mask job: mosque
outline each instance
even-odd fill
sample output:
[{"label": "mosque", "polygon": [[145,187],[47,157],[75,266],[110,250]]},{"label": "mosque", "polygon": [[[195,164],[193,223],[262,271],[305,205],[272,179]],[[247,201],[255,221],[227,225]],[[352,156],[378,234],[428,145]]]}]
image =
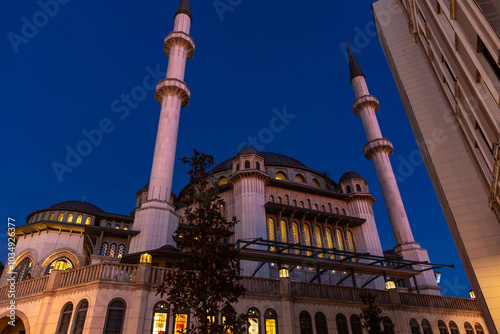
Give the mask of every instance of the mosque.
[{"label": "mosque", "polygon": [[[249,293],[235,306],[237,312],[248,314],[247,332],[254,334],[350,334],[363,334],[360,315],[363,304],[359,294],[369,291],[377,296],[377,304],[383,311],[382,333],[485,333],[483,319],[475,300],[440,296],[439,274],[433,270],[446,266],[432,264],[427,253],[414,239],[389,158],[393,150],[393,144],[382,136],[376,115],[379,105],[377,98],[370,94],[361,68],[349,48],[350,77],[355,95],[353,111],[362,121],[367,139],[363,154],[374,163],[397,246],[392,250],[383,252],[372,207],[375,201],[365,180],[356,172],[348,171],[337,180],[289,156],[246,148],[212,168],[210,173],[217,182],[225,205],[221,209],[227,217],[237,217],[239,221],[229,241],[241,250],[241,281]],[[189,326],[192,320],[188,311],[174,316],[170,307],[156,292],[171,264],[179,255],[173,235],[183,214],[182,193],[177,196],[171,192],[180,110],[188,105],[191,92],[184,80],[186,62],[194,55],[195,45],[190,33],[192,19],[190,1],[182,0],[175,15],[174,29],[165,39],[164,50],[169,59],[166,78],[158,83],[156,93],[161,110],[150,181],[136,193],[136,206],[130,215],[109,213],[88,202],[66,201],[32,212],[26,219],[26,224],[15,229],[16,253],[0,278],[0,333],[103,333],[107,334],[130,333],[172,334]]]}]

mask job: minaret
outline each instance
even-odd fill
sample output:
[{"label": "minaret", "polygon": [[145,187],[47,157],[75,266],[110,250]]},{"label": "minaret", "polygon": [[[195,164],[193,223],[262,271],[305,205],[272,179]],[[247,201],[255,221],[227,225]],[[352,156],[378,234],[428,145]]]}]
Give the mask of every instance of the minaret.
[{"label": "minaret", "polygon": [[164,52],[169,58],[166,78],[157,84],[156,99],[161,106],[161,110],[147,200],[135,213],[134,229],[139,230],[140,234],[134,237],[131,241],[129,253],[139,252],[158,248],[168,244],[175,244],[171,237],[178,226],[178,218],[173,214],[174,209],[171,202],[171,192],[180,114],[180,109],[188,105],[190,95],[190,91],[184,80],[186,63],[193,55],[195,47],[192,37],[189,35],[192,18],[189,0],[181,0],[180,4],[176,13],[173,32],[166,36],[164,43]]},{"label": "minaret", "polygon": [[[408,260],[419,261],[429,261],[427,251],[420,248],[419,244],[415,243],[393,170],[389,157],[393,152],[393,145],[388,139],[383,138],[376,115],[379,108],[379,102],[374,96],[370,95],[364,75],[348,44],[348,52],[350,72],[350,78],[356,98],[353,104],[354,114],[362,119],[368,142],[364,147],[365,157],[374,163],[397,246],[394,249],[397,254]],[[429,294],[440,294],[433,271],[426,271],[416,277],[421,292]],[[426,268],[413,268],[417,269],[428,269]]]}]

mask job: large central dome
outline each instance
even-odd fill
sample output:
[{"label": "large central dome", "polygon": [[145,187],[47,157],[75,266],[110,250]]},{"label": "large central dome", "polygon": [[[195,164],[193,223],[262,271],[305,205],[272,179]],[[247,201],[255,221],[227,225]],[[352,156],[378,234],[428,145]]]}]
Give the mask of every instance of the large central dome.
[{"label": "large central dome", "polygon": [[[281,154],[268,152],[260,152],[252,148],[245,148],[238,153],[238,155],[245,154],[256,154],[264,158],[266,166],[279,166],[294,167],[304,169],[310,169],[299,161],[295,159]],[[222,171],[232,169],[232,162],[236,156],[230,158],[225,160],[214,167],[210,172],[215,173]]]}]

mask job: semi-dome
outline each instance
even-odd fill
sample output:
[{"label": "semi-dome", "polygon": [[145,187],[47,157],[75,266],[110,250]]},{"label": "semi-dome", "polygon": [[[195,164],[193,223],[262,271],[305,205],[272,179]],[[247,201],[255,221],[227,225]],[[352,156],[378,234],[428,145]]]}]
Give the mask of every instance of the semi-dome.
[{"label": "semi-dome", "polygon": [[351,171],[347,171],[349,172],[344,173],[340,179],[339,183],[352,179],[363,179],[357,172]]},{"label": "semi-dome", "polygon": [[102,209],[95,205],[87,202],[79,201],[67,201],[59,203],[53,205],[48,208],[51,209],[62,209],[71,210],[84,211],[92,213],[105,213]]},{"label": "semi-dome", "polygon": [[[245,148],[239,152],[237,156],[244,154],[256,154],[264,158],[265,164],[268,166],[282,166],[298,168],[305,169],[310,169],[299,161],[295,159],[281,154],[268,152],[260,152],[252,148]],[[225,160],[214,167],[210,172],[215,173],[222,171],[232,169],[232,162],[236,157],[232,157]]]}]

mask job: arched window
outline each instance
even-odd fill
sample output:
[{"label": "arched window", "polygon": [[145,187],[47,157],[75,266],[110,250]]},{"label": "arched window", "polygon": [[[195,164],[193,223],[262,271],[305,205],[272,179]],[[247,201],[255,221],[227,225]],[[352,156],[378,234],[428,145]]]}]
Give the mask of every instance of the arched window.
[{"label": "arched window", "polygon": [[56,269],[62,271],[74,269],[74,266],[71,260],[70,260],[66,257],[60,257],[62,258],[58,258],[50,263],[50,264],[47,268],[45,274],[46,275],[50,274],[52,270]]},{"label": "arched window", "polygon": [[59,222],[63,222],[64,214],[63,213],[59,213],[57,221]]},{"label": "arched window", "polygon": [[272,202],[274,202],[274,196],[272,195],[270,195],[269,201]]},{"label": "arched window", "polygon": [[119,224],[115,224],[115,228],[114,226],[115,229],[120,229],[120,225]]},{"label": "arched window", "polygon": [[413,319],[410,319],[410,323],[411,334],[421,334],[420,327],[419,323],[415,319],[411,318]]},{"label": "arched window", "polygon": [[281,204],[282,204],[282,199],[279,195],[278,197],[278,203]]},{"label": "arched window", "polygon": [[313,334],[312,326],[312,322],[310,314],[306,311],[302,311],[299,315],[300,330],[300,334]]},{"label": "arched window", "polygon": [[31,274],[32,262],[30,258],[26,258],[20,262],[15,268],[14,270],[17,274],[16,275],[16,282],[20,282],[31,278]]},{"label": "arched window", "polygon": [[122,333],[125,316],[126,305],[123,299],[113,299],[108,305],[105,325],[104,330],[104,334],[120,334]]},{"label": "arched window", "polygon": [[111,228],[111,223],[107,223],[106,227],[109,228]]},{"label": "arched window", "polygon": [[348,244],[350,253],[351,252],[356,252],[356,248],[355,246],[354,239],[352,231],[348,230],[346,234]]},{"label": "arched window", "polygon": [[307,199],[308,207],[310,209],[312,209],[311,200],[309,199]]},{"label": "arched window", "polygon": [[41,220],[45,220],[46,216],[46,213],[43,213],[41,219]]},{"label": "arched window", "polygon": [[422,321],[422,328],[423,334],[433,334],[433,332],[430,324],[428,320],[424,319]]},{"label": "arched window", "polygon": [[361,186],[358,184],[356,184],[356,190],[359,192],[363,191],[361,190]]},{"label": "arched window", "polygon": [[324,205],[321,206],[322,211],[326,212],[326,209]]},{"label": "arched window", "polygon": [[277,314],[275,310],[273,309],[267,309],[265,312],[265,334],[277,334],[278,332],[278,323]]},{"label": "arched window", "polygon": [[236,171],[239,171],[240,170],[240,166],[239,162],[236,166]]},{"label": "arched window", "polygon": [[314,207],[315,205],[315,210],[319,210],[319,207],[317,203],[315,203]]},{"label": "arched window", "polygon": [[[311,237],[311,233],[310,228],[308,224],[304,224],[304,228],[305,240],[306,246],[312,246]],[[310,256],[313,254],[311,251],[307,251],[307,255]]]},{"label": "arched window", "polygon": [[90,225],[91,223],[92,218],[91,217],[87,217],[85,223],[85,225]]},{"label": "arched window", "polygon": [[345,251],[345,248],[343,234],[342,230],[339,227],[336,232],[337,243],[338,245],[339,250],[344,251]]},{"label": "arched window", "polygon": [[168,325],[168,314],[169,310],[167,302],[161,301],[157,303],[156,303],[153,309],[153,317],[152,334],[163,334],[167,333]]},{"label": "arched window", "polygon": [[479,323],[475,323],[475,327],[474,325],[476,333],[477,334],[484,334],[484,331],[482,327]]},{"label": "arched window", "polygon": [[314,178],[312,181],[314,186],[319,187],[320,187],[320,182],[316,179]]},{"label": "arched window", "polygon": [[337,333],[340,334],[349,334],[347,318],[342,313],[338,313],[336,317]]},{"label": "arched window", "polygon": [[62,308],[61,312],[58,327],[56,333],[57,334],[66,334],[69,332],[69,328],[73,309],[73,305],[72,303],[68,303]]},{"label": "arched window", "polygon": [[289,196],[287,195],[285,195],[285,203],[286,205],[290,205],[289,198]]},{"label": "arched window", "polygon": [[76,309],[73,328],[72,334],[81,334],[83,333],[88,307],[88,300],[84,300],[79,303],[79,304]]},{"label": "arched window", "polygon": [[82,224],[83,217],[82,215],[78,215],[77,217],[76,224]]},{"label": "arched window", "polygon": [[225,203],[222,203],[218,205],[219,213],[220,211],[223,220],[227,220],[227,211]]},{"label": "arched window", "polygon": [[316,330],[316,334],[328,334],[327,320],[325,315],[321,312],[317,312],[315,315],[315,322]]},{"label": "arched window", "polygon": [[279,180],[288,180],[288,179],[285,173],[283,172],[278,172],[276,175],[276,179]]},{"label": "arched window", "polygon": [[118,248],[117,258],[118,256],[118,258],[122,258],[124,254],[125,245],[124,244],[120,244]]},{"label": "arched window", "polygon": [[101,247],[101,251],[100,255],[103,256],[107,256],[108,252],[108,248],[109,246],[107,242],[104,242]]},{"label": "arched window", "polygon": [[345,215],[346,215],[346,210],[344,209],[342,209],[342,214]]},{"label": "arched window", "polygon": [[287,224],[285,220],[281,220],[280,222],[281,240],[282,242],[287,243],[288,243],[288,231]]},{"label": "arched window", "polygon": [[328,203],[329,209],[330,212],[333,213],[332,207],[331,203]]},{"label": "arched window", "polygon": [[[316,246],[320,248],[323,248],[322,233],[320,226],[316,225],[315,228]],[[324,258],[324,254],[320,253],[319,256],[320,258]]]},{"label": "arched window", "polygon": [[472,325],[470,323],[466,322],[464,325],[464,328],[466,332],[466,334],[474,334],[474,331]]},{"label": "arched window", "polygon": [[219,178],[218,185],[221,186],[227,184],[227,178],[223,176]]},{"label": "arched window", "polygon": [[117,245],[114,243],[112,243],[110,247],[109,256],[110,257],[115,257],[116,255],[116,251]]},{"label": "arched window", "polygon": [[[335,246],[333,240],[333,233],[331,228],[327,227],[326,231],[327,243],[329,245],[327,245],[329,249],[334,249]],[[331,255],[330,258],[333,259],[334,257],[334,255]]]},{"label": "arched window", "polygon": [[363,334],[363,329],[361,321],[361,319],[358,315],[354,314],[352,316],[351,314],[350,321],[352,334]]},{"label": "arched window", "polygon": [[297,206],[297,202],[294,198],[293,202],[293,206]]},{"label": "arched window", "polygon": [[73,214],[69,214],[67,217],[66,222],[71,223],[73,220]]},{"label": "arched window", "polygon": [[245,163],[245,169],[250,169],[250,161],[246,160]]},{"label": "arched window", "polygon": [[341,213],[339,212],[339,208],[337,207],[335,208],[336,214],[337,214]]},{"label": "arched window", "polygon": [[452,321],[450,321],[449,324],[449,326],[451,334],[460,334],[459,328],[458,327],[456,323]]},{"label": "arched window", "polygon": [[51,212],[49,216],[49,220],[52,221],[53,220],[55,215],[54,212]]},{"label": "arched window", "polygon": [[388,317],[384,317],[382,323],[383,321],[384,333],[385,334],[395,334],[394,324],[393,324],[392,320]]},{"label": "arched window", "polygon": [[351,187],[349,184],[347,187],[346,185],[346,191],[348,194],[352,192]]},{"label": "arched window", "polygon": [[445,322],[441,320],[439,320],[438,323],[438,327],[440,334],[449,334],[449,332],[447,326]]},{"label": "arched window", "polygon": [[[294,244],[300,244],[300,236],[298,224],[297,222],[293,222],[292,226],[293,232],[293,240]],[[300,254],[300,250],[296,249],[298,250],[295,250],[295,254]]]},{"label": "arched window", "polygon": [[258,334],[260,333],[259,329],[260,323],[260,314],[259,310],[255,308],[252,308],[248,310],[247,317],[248,324],[247,325],[248,330],[248,334]]},{"label": "arched window", "polygon": [[126,224],[123,229],[125,230],[129,230],[129,228]]},{"label": "arched window", "polygon": [[260,170],[260,162],[257,161],[256,164],[256,169],[259,170]]},{"label": "arched window", "polygon": [[302,200],[300,203],[301,208],[304,208],[304,203]]},{"label": "arched window", "polygon": [[[276,229],[274,220],[272,218],[268,218],[268,239],[271,241],[276,241]],[[276,252],[276,247],[272,246],[271,248],[270,246],[270,251]]]},{"label": "arched window", "polygon": [[304,183],[305,183],[305,179],[301,174],[297,174],[295,177],[295,182]]},{"label": "arched window", "polygon": [[189,314],[187,311],[181,310],[175,314],[175,319],[173,327],[173,333],[177,334],[180,333],[185,333],[185,331],[188,327],[189,318]]}]

